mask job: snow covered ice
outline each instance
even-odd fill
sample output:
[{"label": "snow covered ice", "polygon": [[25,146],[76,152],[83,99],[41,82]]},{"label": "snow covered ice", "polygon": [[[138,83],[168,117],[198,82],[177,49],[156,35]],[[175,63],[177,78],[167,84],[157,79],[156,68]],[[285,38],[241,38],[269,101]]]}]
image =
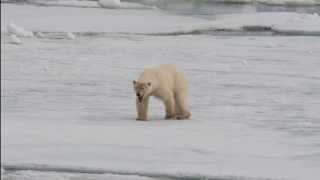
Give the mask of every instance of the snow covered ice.
[{"label": "snow covered ice", "polygon": [[[223,14],[205,18],[187,15],[176,15],[162,10],[142,9],[108,9],[93,7],[79,7],[51,6],[38,6],[27,4],[2,3],[1,26],[14,22],[18,28],[45,35],[41,38],[18,37],[24,42],[18,45],[10,43],[10,38],[14,33],[1,31],[1,82],[2,86],[1,101],[1,139],[2,175],[4,179],[47,179],[51,180],[78,179],[90,180],[107,179],[202,179],[269,179],[316,180],[320,178],[320,120],[320,63],[320,17],[312,13],[278,12]],[[176,121],[164,120],[164,107],[159,101],[151,98],[150,121],[144,122],[136,121],[135,103],[132,82],[144,68],[172,62],[185,70],[190,82],[190,100],[192,120]],[[69,33],[78,35],[73,41],[68,38]]]}]

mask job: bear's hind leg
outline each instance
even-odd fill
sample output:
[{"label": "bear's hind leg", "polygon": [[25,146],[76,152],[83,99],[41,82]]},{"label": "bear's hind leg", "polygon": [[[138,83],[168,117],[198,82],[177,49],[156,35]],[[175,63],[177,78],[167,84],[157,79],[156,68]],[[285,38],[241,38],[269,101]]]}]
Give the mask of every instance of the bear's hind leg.
[{"label": "bear's hind leg", "polygon": [[177,115],[177,119],[189,119],[191,115],[190,111],[188,109],[187,101],[187,97],[186,93],[182,92],[177,92],[175,98],[176,96],[176,106],[177,106],[179,110],[179,114]]},{"label": "bear's hind leg", "polygon": [[182,112],[179,105],[178,100],[176,92],[174,96],[175,100],[175,106],[176,116],[177,118],[181,116],[182,116]]}]

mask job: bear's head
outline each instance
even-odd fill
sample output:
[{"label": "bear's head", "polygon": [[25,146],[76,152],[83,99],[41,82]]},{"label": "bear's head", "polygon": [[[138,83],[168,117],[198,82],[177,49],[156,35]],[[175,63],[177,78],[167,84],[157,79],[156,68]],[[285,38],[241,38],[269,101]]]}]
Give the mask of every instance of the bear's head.
[{"label": "bear's head", "polygon": [[151,82],[139,82],[134,80],[133,82],[134,88],[138,101],[141,103],[145,97],[146,97],[150,94],[152,89],[151,84]]}]

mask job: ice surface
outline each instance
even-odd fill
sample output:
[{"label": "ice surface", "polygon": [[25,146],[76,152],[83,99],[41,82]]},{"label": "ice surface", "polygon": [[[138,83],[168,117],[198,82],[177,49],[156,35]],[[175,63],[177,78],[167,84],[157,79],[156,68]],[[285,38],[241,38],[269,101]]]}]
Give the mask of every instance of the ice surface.
[{"label": "ice surface", "polygon": [[[4,4],[6,11],[1,12],[2,24],[12,21],[14,21],[24,27],[33,31],[52,32],[99,32],[116,33],[120,32],[127,33],[145,33],[168,32],[179,30],[183,30],[187,28],[191,28],[200,24],[205,24],[209,21],[190,17],[185,17],[170,15],[168,15],[160,11],[154,10],[139,10],[135,9],[127,10],[98,9],[88,8],[85,9],[81,8],[55,7],[40,7],[28,5],[20,6],[8,4]],[[58,10],[60,13],[56,13]]]},{"label": "ice surface", "polygon": [[[319,39],[311,37],[238,37],[186,36],[168,37],[116,36],[89,39],[88,37],[79,38],[75,41],[57,40],[26,39],[24,44],[17,46],[2,44],[5,56],[2,62],[2,83],[4,83],[2,106],[2,152],[3,162],[16,165],[20,163],[71,167],[75,168],[84,167],[108,170],[169,175],[233,176],[302,179],[317,179],[319,175],[317,170],[319,166],[319,121],[319,85],[320,75],[318,69]],[[190,80],[191,88],[190,100],[193,117],[188,121],[164,121],[163,107],[157,100],[151,100],[150,122],[135,122],[134,96],[131,81],[137,77],[143,67],[149,67],[161,63],[173,63],[185,69]],[[270,41],[279,46],[269,47]],[[243,60],[248,61],[247,65],[243,65]]]},{"label": "ice surface", "polygon": [[[320,45],[320,36],[226,36],[194,35],[176,36],[172,34],[160,36],[156,33],[192,30],[200,28],[223,28],[236,29],[253,26],[269,26],[282,30],[313,32],[320,31],[317,26],[319,17],[315,15],[291,13],[269,13],[219,16],[213,21],[192,17],[169,15],[161,11],[141,10],[114,10],[90,8],[44,7],[1,4],[7,10],[1,12],[2,24],[13,21],[27,29],[45,34],[45,38],[23,38],[24,43],[18,46],[7,42],[8,34],[1,34],[1,99],[1,156],[4,167],[11,169],[4,172],[6,179],[29,179],[97,179],[112,178],[116,179],[163,178],[178,178],[187,177],[196,179],[205,178],[228,179],[273,178],[298,180],[303,179],[318,180],[320,163],[319,129],[320,75],[319,69]],[[151,98],[150,121],[146,122],[134,121],[136,116],[132,80],[137,78],[142,69],[164,63],[172,63],[186,70],[190,83],[190,103],[192,115],[192,120],[178,121],[164,120],[164,107],[159,101]],[[65,38],[68,32],[77,34],[77,38],[71,41]],[[98,32],[96,36],[82,32]],[[19,170],[38,170],[12,172],[12,169]],[[58,172],[44,172],[52,169]],[[81,171],[89,174],[76,173]]]}]

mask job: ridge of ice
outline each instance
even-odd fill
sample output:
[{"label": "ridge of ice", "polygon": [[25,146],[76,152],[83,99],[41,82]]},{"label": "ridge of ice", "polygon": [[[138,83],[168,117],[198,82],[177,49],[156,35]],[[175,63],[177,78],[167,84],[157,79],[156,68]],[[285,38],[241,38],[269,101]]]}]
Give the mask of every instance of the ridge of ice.
[{"label": "ridge of ice", "polygon": [[121,7],[121,3],[120,0],[99,0],[98,3],[100,6],[100,7],[107,8],[116,9],[114,8],[119,8]]},{"label": "ridge of ice", "polygon": [[24,28],[20,27],[13,23],[11,23],[7,26],[7,30],[10,34],[14,34],[21,37],[33,37],[33,32],[25,30]]}]

